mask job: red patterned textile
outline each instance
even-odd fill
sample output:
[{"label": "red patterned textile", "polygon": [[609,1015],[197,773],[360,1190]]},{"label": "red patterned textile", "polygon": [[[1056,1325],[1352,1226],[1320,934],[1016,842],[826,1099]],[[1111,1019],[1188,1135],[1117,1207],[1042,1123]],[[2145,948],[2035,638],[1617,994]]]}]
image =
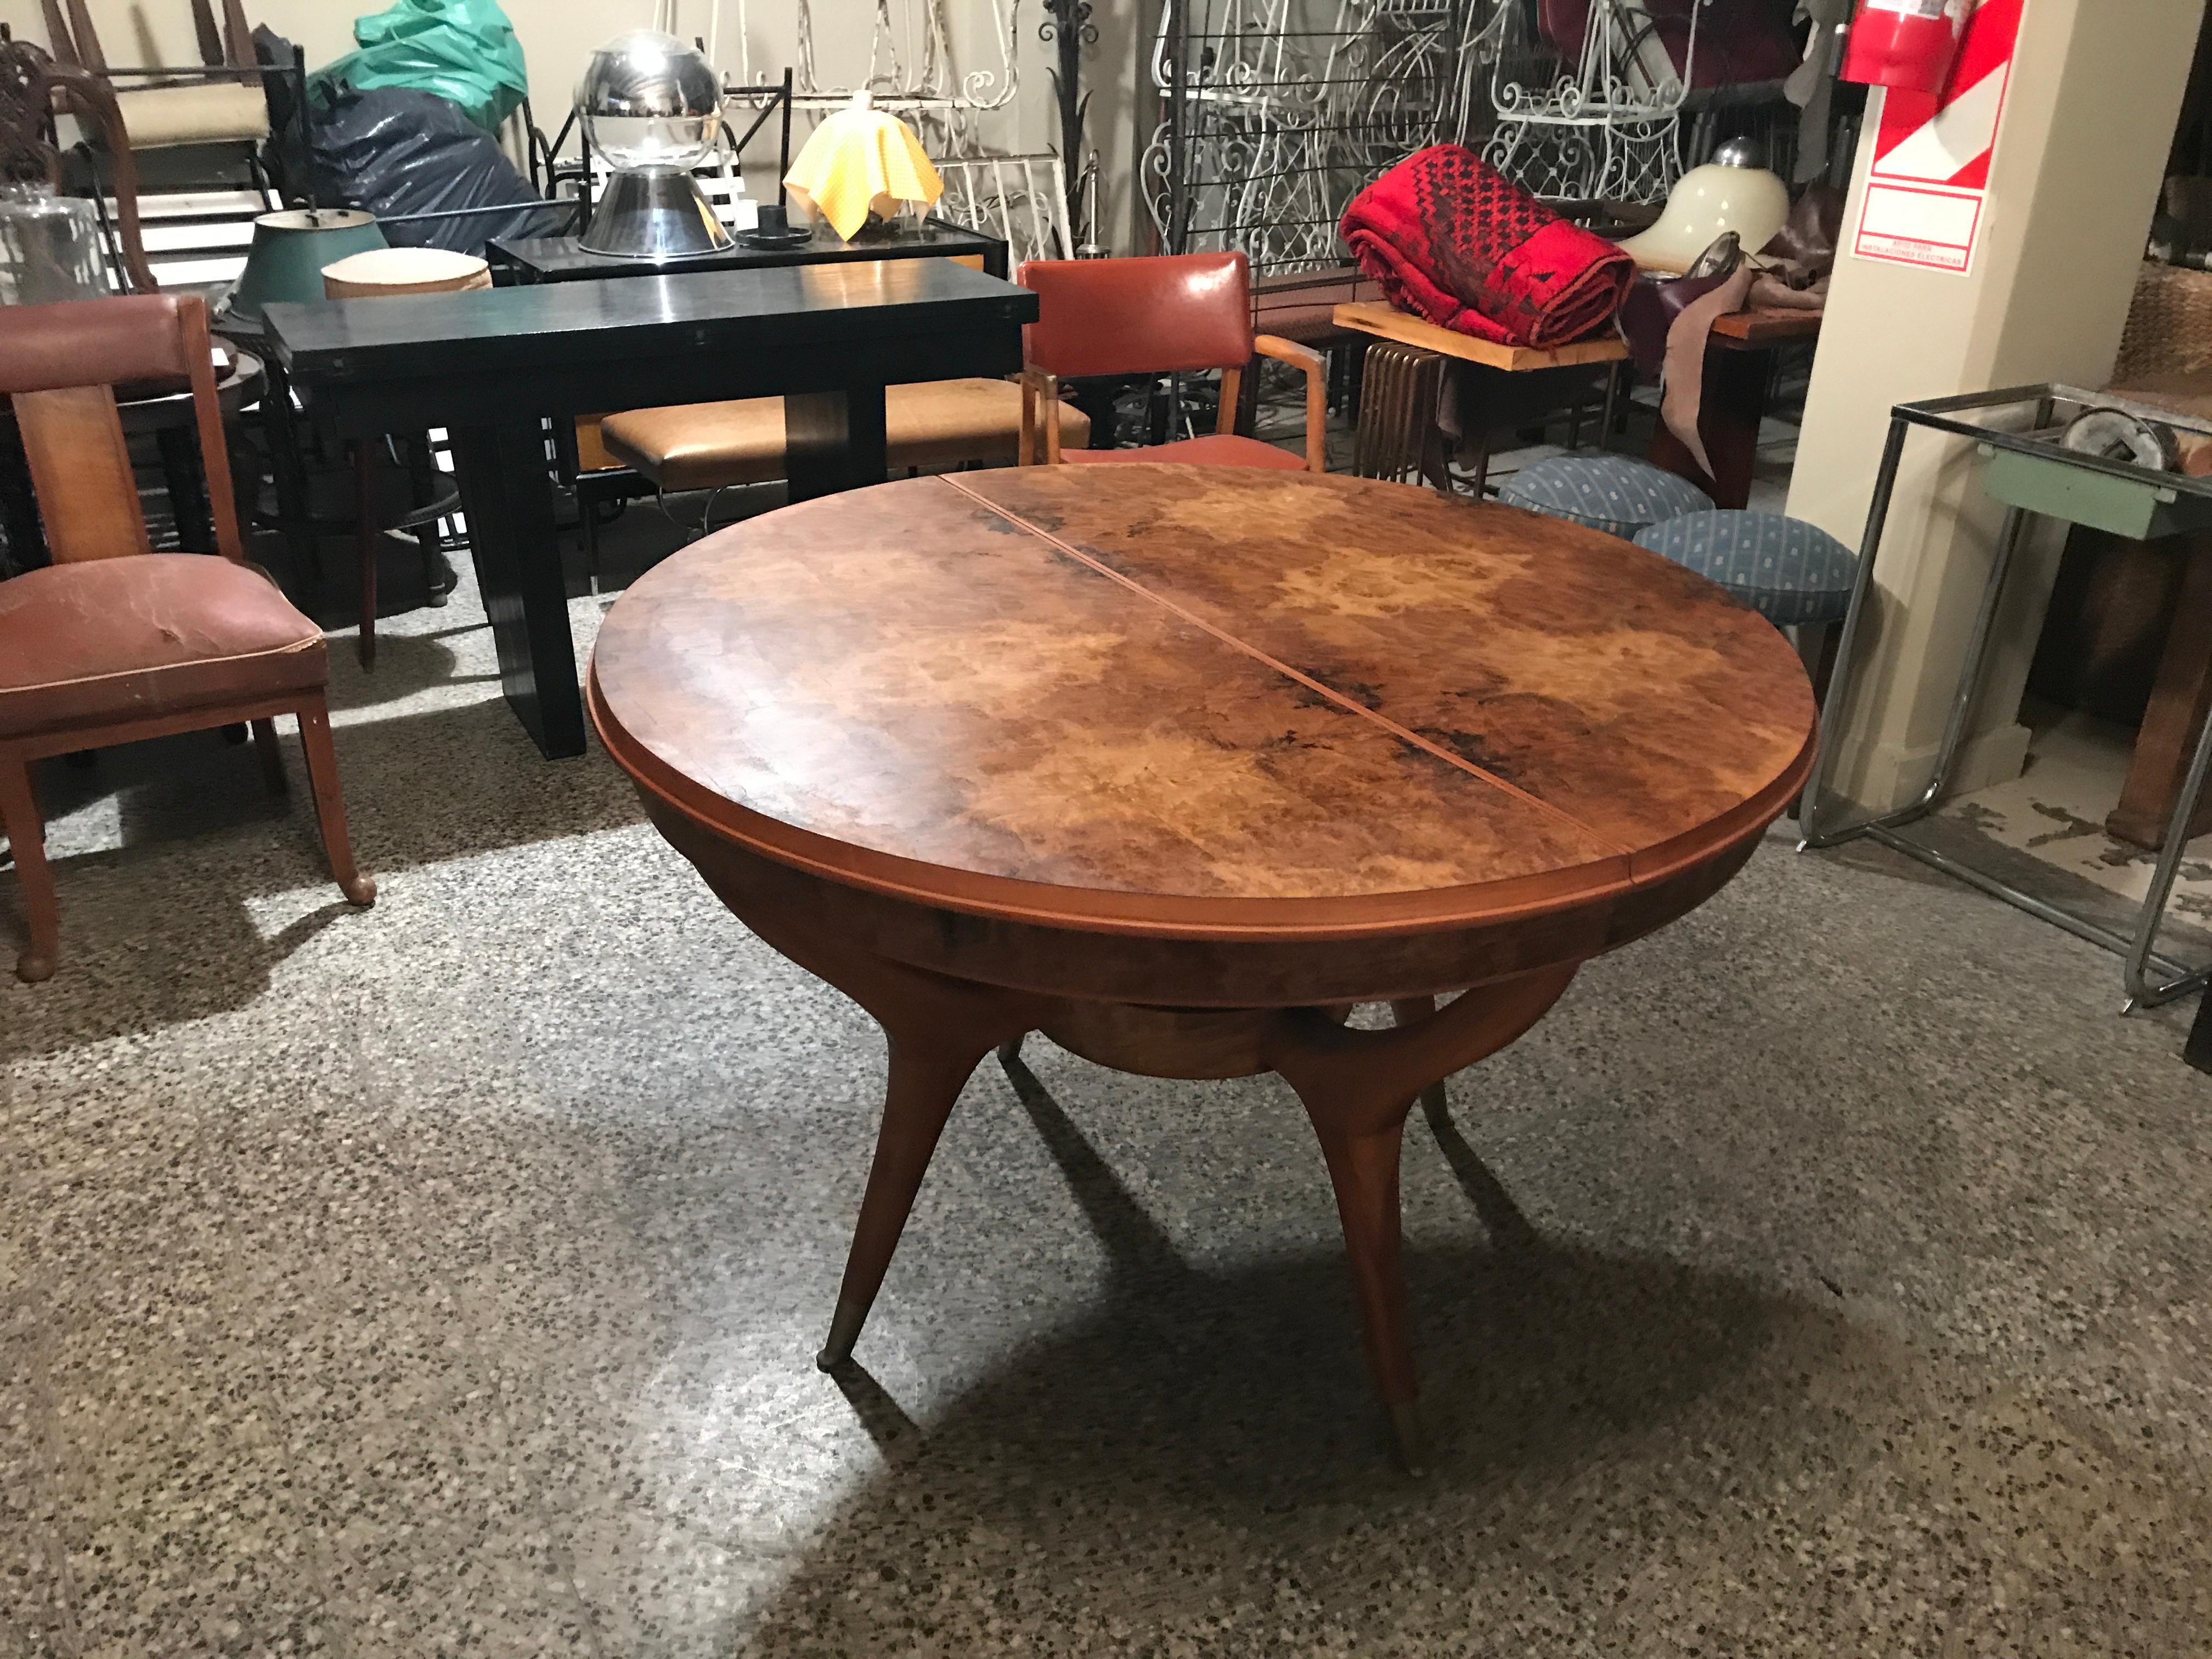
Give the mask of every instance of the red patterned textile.
[{"label": "red patterned textile", "polygon": [[1547,348],[1583,338],[1611,321],[1635,276],[1634,261],[1616,245],[1561,219],[1463,145],[1439,145],[1419,151],[1376,180],[1349,204],[1339,228],[1357,261],[1395,305],[1444,327],[1498,343]]}]

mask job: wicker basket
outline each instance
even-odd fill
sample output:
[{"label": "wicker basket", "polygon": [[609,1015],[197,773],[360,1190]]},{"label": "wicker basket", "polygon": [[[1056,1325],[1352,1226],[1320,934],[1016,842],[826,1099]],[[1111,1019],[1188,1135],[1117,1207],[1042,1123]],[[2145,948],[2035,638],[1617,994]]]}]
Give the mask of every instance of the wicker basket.
[{"label": "wicker basket", "polygon": [[2212,272],[2147,262],[2139,277],[2112,378],[2114,386],[2124,386],[2147,379],[2212,370]]}]

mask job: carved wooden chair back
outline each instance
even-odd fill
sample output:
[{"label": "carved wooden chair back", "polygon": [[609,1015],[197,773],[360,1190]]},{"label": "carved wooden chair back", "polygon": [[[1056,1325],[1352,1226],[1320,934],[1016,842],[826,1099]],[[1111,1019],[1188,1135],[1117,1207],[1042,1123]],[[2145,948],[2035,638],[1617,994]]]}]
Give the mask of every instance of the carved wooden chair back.
[{"label": "carved wooden chair back", "polygon": [[141,396],[190,387],[218,550],[234,563],[245,564],[215,379],[205,303],[195,295],[154,295],[0,309],[0,395],[9,396],[56,563],[149,552],[150,544],[117,405],[118,386]]},{"label": "carved wooden chair back", "polygon": [[137,173],[120,109],[110,84],[83,69],[57,62],[32,42],[9,41],[0,45],[0,179],[11,183],[40,182],[58,187],[61,178],[60,155],[49,138],[51,117],[65,110],[100,130],[109,154],[113,179],[123,277],[134,293],[155,294],[159,285],[146,258],[140,224]]}]

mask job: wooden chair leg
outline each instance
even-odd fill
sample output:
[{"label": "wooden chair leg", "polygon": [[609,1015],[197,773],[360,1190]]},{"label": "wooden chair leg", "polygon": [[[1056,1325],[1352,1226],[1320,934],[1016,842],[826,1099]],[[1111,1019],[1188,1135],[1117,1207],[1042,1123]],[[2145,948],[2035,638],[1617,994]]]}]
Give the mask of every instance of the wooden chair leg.
[{"label": "wooden chair leg", "polygon": [[20,979],[31,984],[45,981],[54,974],[58,955],[58,908],[52,872],[45,854],[43,823],[35,799],[27,761],[0,759],[0,828],[5,828],[11,848],[29,932],[28,945],[19,957],[16,971]]},{"label": "wooden chair leg", "polygon": [[252,741],[262,767],[264,781],[270,794],[281,796],[287,792],[288,783],[273,720],[264,719],[251,722]]},{"label": "wooden chair leg", "polygon": [[374,480],[371,441],[360,439],[355,445],[356,503],[361,610],[356,653],[363,668],[374,668],[376,651],[375,629],[378,608],[378,561],[380,534],[374,511]]},{"label": "wooden chair leg", "polygon": [[365,908],[374,903],[377,891],[375,881],[357,872],[351,852],[325,703],[319,698],[296,712],[324,846],[335,878],[349,902]]}]

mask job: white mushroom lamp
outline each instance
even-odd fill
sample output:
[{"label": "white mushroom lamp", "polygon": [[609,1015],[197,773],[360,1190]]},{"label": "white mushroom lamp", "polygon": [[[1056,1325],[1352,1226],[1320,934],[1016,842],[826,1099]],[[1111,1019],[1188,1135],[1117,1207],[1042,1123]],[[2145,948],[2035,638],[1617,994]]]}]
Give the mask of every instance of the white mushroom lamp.
[{"label": "white mushroom lamp", "polygon": [[722,127],[719,79],[703,52],[669,34],[638,29],[616,37],[593,53],[575,89],[576,111],[588,143],[613,171],[579,244],[585,252],[661,262],[726,249],[732,241],[698,185],[691,170],[712,156]]},{"label": "white mushroom lamp", "polygon": [[1724,234],[1735,231],[1747,254],[1755,255],[1779,232],[1790,216],[1789,191],[1782,179],[1763,167],[1756,146],[1739,139],[1721,146],[1711,161],[1684,174],[1672,191],[1658,221],[1648,230],[1620,244],[1644,270],[1678,275],[1691,269],[1701,254]]}]

